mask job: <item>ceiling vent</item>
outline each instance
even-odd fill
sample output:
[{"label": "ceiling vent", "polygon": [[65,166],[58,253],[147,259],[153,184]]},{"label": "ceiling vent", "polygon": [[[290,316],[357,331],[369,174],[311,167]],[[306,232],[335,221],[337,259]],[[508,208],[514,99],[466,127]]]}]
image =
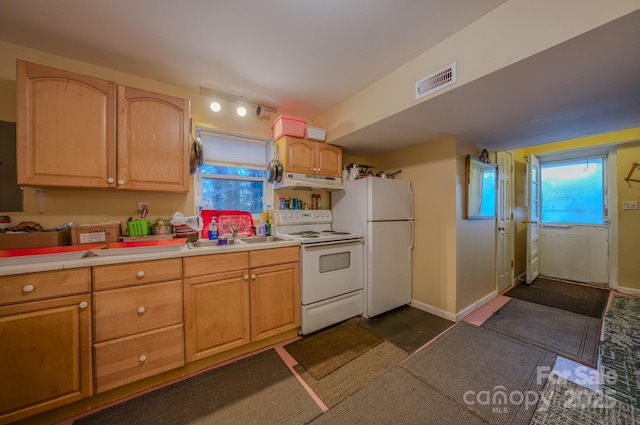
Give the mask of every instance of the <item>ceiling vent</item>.
[{"label": "ceiling vent", "polygon": [[456,81],[456,63],[454,63],[415,83],[415,99],[417,100],[425,96],[455,83]]}]

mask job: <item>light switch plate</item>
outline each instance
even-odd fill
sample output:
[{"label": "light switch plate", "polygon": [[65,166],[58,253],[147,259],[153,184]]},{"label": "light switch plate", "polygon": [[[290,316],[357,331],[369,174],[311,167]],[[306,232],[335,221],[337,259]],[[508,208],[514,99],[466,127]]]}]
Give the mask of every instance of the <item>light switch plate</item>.
[{"label": "light switch plate", "polygon": [[623,201],[623,210],[637,210],[638,208],[638,202],[636,201]]}]

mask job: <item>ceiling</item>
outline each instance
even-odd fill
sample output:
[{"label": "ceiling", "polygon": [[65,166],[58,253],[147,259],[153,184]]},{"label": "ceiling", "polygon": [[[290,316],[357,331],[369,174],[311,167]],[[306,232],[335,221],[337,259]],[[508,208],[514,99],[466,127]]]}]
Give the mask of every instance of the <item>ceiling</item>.
[{"label": "ceiling", "polygon": [[[202,86],[273,105],[289,114],[313,118],[334,107],[502,4],[505,0],[327,0],[319,1],[289,0],[186,0],[112,0],[94,3],[83,0],[0,0],[0,40],[77,60],[195,90]],[[506,149],[640,126],[640,12],[636,12],[473,82],[461,86],[335,141],[349,153],[368,155],[418,143],[446,134],[455,134],[495,150]]]}]

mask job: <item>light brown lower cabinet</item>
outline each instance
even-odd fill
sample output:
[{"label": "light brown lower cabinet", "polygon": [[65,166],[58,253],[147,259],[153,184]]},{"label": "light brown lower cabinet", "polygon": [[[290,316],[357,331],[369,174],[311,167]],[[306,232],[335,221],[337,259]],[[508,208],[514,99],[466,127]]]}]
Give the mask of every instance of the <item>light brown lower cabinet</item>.
[{"label": "light brown lower cabinet", "polygon": [[297,328],[299,324],[299,262],[298,246],[265,250],[197,256],[184,258],[185,342],[186,361],[190,362]]},{"label": "light brown lower cabinet", "polygon": [[93,395],[91,336],[91,298],[89,293],[83,294],[17,304],[0,307],[0,424],[9,423]]}]

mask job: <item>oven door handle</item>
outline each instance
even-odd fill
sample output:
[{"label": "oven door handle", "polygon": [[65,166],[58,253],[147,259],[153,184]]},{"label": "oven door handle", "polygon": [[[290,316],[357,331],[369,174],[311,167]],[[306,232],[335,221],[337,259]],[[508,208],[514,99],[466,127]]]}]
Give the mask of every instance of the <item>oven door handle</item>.
[{"label": "oven door handle", "polygon": [[300,245],[304,248],[309,248],[329,246],[333,246],[353,244],[363,244],[363,239],[357,239],[353,240],[331,241],[316,243],[306,244],[302,244]]}]

